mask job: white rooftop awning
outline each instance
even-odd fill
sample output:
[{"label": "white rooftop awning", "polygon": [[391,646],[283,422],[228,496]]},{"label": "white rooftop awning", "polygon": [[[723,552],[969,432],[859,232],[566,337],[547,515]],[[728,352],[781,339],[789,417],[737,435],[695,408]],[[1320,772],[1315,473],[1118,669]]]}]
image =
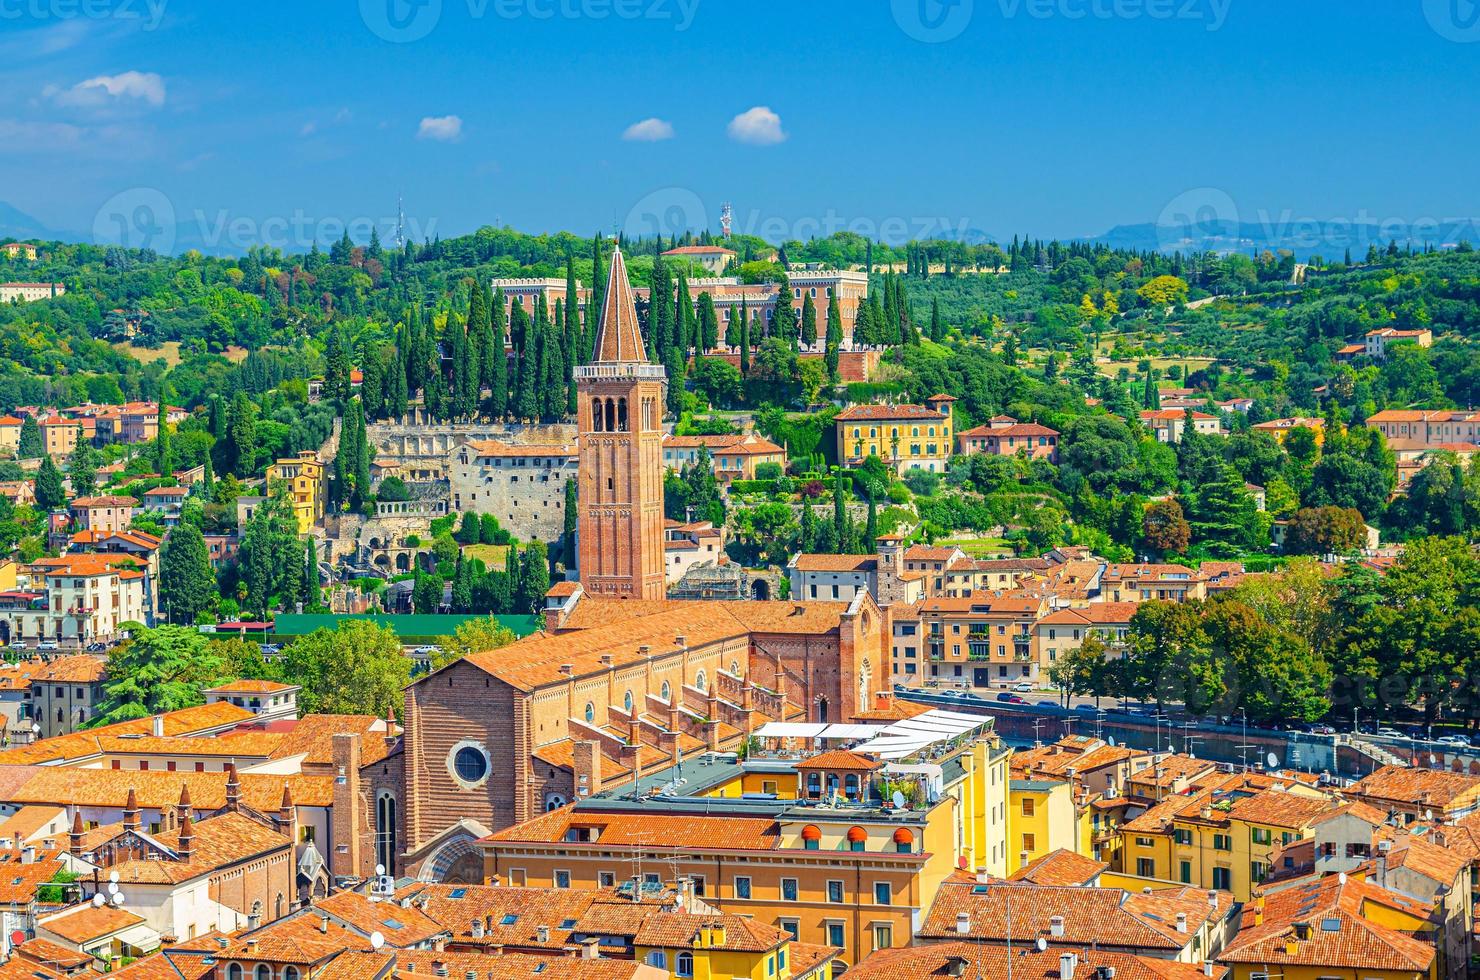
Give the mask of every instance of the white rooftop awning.
[{"label": "white rooftop awning", "polygon": [[849,724],[836,723],[827,726],[821,737],[835,739],[868,738],[884,732],[884,726],[864,724]]}]

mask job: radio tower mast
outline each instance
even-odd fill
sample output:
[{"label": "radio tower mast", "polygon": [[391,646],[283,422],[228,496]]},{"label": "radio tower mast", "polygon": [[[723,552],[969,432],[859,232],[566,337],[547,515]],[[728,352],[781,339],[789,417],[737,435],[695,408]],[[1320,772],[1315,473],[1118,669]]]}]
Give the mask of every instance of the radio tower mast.
[{"label": "radio tower mast", "polygon": [[394,243],[398,250],[403,250],[405,246],[404,229],[404,214],[403,201],[402,197],[398,194],[398,213],[397,226],[395,234]]},{"label": "radio tower mast", "polygon": [[727,240],[731,237],[732,231],[732,218],[733,214],[731,205],[727,202],[722,204],[722,208],[720,221],[722,230],[722,237]]}]

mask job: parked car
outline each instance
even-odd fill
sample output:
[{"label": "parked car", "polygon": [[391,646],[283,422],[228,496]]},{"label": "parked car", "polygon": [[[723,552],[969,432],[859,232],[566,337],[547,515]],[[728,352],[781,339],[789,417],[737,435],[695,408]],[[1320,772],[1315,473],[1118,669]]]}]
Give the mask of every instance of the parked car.
[{"label": "parked car", "polygon": [[1309,727],[1310,734],[1321,735],[1333,735],[1337,734],[1336,730],[1333,726],[1323,723],[1316,723]]},{"label": "parked car", "polygon": [[38,652],[49,652],[59,650],[59,644],[54,641],[44,641],[39,643],[36,648]]},{"label": "parked car", "polygon": [[1036,702],[1036,706],[1043,707],[1057,708],[1061,706],[1058,701],[1046,699],[1041,699]]},{"label": "parked car", "polygon": [[87,652],[105,652],[110,648],[108,643],[101,641],[94,641],[86,646]]},{"label": "parked car", "polygon": [[25,641],[21,639],[15,639],[10,642],[9,647],[15,650],[22,650],[26,649],[27,645]]},{"label": "parked car", "polygon": [[265,655],[272,654],[276,654],[281,652],[281,646],[277,644],[260,644],[260,652]]},{"label": "parked car", "polygon": [[1075,706],[1073,710],[1077,712],[1081,712],[1093,714],[1098,714],[1102,710],[1092,704],[1080,704]]},{"label": "parked car", "polygon": [[1472,742],[1466,737],[1459,734],[1447,734],[1434,739],[1434,743],[1458,747],[1470,747]]},{"label": "parked car", "polygon": [[1379,727],[1373,734],[1378,737],[1387,738],[1395,738],[1400,739],[1408,737],[1401,732],[1388,727]]},{"label": "parked car", "polygon": [[1030,682],[1024,681],[1013,685],[1012,690],[1016,692],[1025,693],[1029,693],[1036,690],[1036,686]]},{"label": "parked car", "polygon": [[1018,694],[1012,693],[1002,693],[997,696],[996,700],[1001,703],[1018,704],[1026,704],[1026,700]]}]

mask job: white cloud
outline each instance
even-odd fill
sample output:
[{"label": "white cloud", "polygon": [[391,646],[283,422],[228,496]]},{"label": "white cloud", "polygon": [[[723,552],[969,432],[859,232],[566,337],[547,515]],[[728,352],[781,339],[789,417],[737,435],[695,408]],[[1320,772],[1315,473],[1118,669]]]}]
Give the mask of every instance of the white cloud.
[{"label": "white cloud", "polygon": [[162,76],[151,72],[128,71],[115,75],[103,75],[88,79],[65,89],[53,85],[46,88],[42,93],[62,105],[86,107],[94,107],[113,104],[113,100],[134,99],[141,100],[155,107],[162,106],[166,99],[166,86]]},{"label": "white cloud", "polygon": [[655,142],[674,138],[675,132],[672,124],[656,117],[651,117],[635,123],[626,128],[622,136],[622,140],[629,141]]},{"label": "white cloud", "polygon": [[728,125],[727,131],[730,138],[739,142],[757,145],[772,145],[783,141],[788,137],[782,128],[780,117],[767,106],[755,106],[734,117]]},{"label": "white cloud", "polygon": [[417,135],[418,139],[452,142],[461,138],[463,122],[458,115],[449,115],[440,117],[424,117],[420,122]]},{"label": "white cloud", "polygon": [[310,121],[303,124],[299,130],[299,135],[305,137],[313,135],[317,130],[317,122]]}]

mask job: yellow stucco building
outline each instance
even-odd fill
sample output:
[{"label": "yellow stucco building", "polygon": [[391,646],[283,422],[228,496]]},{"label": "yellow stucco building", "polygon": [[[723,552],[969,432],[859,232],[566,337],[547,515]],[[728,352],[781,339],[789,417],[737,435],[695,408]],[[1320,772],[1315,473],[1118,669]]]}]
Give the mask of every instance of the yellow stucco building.
[{"label": "yellow stucco building", "polygon": [[845,409],[835,417],[838,458],[844,465],[855,466],[873,455],[888,463],[901,475],[914,468],[942,473],[954,451],[953,403],[956,399],[949,395],[939,394],[926,400],[926,405],[858,405]]},{"label": "yellow stucco building", "polygon": [[307,450],[298,453],[296,457],[277,460],[267,468],[266,475],[269,493],[281,485],[291,501],[300,534],[307,533],[325,514],[328,487],[326,466],[318,460],[315,451]]}]

